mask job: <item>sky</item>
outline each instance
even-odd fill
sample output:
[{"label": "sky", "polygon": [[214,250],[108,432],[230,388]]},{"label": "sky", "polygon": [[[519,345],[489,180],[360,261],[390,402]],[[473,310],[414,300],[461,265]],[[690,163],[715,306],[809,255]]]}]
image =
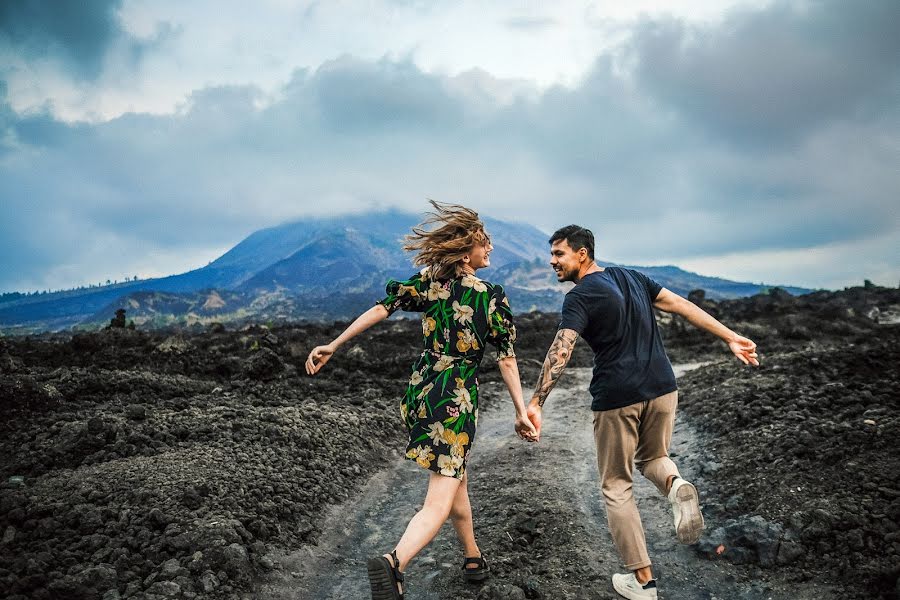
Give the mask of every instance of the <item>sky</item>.
[{"label": "sky", "polygon": [[151,0],[6,0],[0,4],[0,292],[58,289],[132,276],[150,277],[183,272],[211,262],[255,230],[298,218],[393,208],[423,213],[427,198],[462,203],[495,218],[529,223],[547,232],[573,222],[595,231],[598,258],[634,266],[674,264],[699,273],[746,281],[837,289],[869,281],[894,287],[900,280],[900,5],[896,0],[837,1],[663,0],[548,2],[409,0],[310,1],[264,0],[259,2]]}]

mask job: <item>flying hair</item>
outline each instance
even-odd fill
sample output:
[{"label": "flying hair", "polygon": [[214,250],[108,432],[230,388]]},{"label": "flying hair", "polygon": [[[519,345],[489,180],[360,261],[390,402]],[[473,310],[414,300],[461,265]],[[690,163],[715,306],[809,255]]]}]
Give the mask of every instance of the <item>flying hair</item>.
[{"label": "flying hair", "polygon": [[443,203],[428,199],[435,211],[427,213],[428,217],[424,222],[412,228],[412,233],[405,237],[404,251],[416,253],[414,260],[415,265],[428,267],[432,279],[443,279],[457,275],[462,267],[462,259],[476,244],[485,245],[490,241],[477,212],[460,205]]}]

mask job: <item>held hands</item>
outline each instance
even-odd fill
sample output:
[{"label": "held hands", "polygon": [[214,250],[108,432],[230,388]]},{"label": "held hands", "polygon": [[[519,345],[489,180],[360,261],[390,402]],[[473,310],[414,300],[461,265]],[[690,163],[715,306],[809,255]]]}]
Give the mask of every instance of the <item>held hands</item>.
[{"label": "held hands", "polygon": [[[531,442],[537,442],[540,440],[540,436],[542,423],[542,407],[535,403],[529,403],[526,409],[526,417],[530,422],[531,428],[533,433],[529,436],[520,434],[521,438]],[[517,432],[519,432],[518,427],[517,428]]]},{"label": "held hands", "polygon": [[305,363],[306,372],[310,375],[315,375],[328,361],[333,355],[336,349],[332,344],[327,344],[329,345],[317,346],[311,351]]},{"label": "held hands", "polygon": [[758,355],[756,351],[756,344],[751,340],[742,336],[737,335],[733,340],[728,343],[729,348],[734,355],[745,364],[759,366]]},{"label": "held hands", "polygon": [[515,430],[517,434],[521,439],[529,441],[537,441],[537,431],[526,414],[522,413],[523,414],[517,414],[515,421]]}]

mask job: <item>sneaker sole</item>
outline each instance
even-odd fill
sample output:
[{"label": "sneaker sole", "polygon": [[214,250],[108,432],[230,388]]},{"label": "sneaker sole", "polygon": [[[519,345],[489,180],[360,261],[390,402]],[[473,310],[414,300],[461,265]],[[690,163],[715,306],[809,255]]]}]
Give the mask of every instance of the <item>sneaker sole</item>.
[{"label": "sneaker sole", "polygon": [[694,544],[698,542],[704,529],[705,523],[699,505],[699,496],[695,487],[689,483],[683,483],[676,492],[676,501],[679,507],[681,520],[676,526],[676,533],[678,541],[683,544]]}]

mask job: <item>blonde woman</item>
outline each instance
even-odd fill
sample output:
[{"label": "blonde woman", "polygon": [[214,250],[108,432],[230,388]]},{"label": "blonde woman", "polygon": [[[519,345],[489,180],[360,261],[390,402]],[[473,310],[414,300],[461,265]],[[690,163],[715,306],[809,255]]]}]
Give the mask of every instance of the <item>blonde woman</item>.
[{"label": "blonde woman", "polygon": [[411,520],[393,552],[368,560],[368,570],[373,600],[402,600],[403,571],[414,556],[433,539],[444,522],[450,517],[464,551],[463,576],[468,581],[481,581],[487,576],[488,568],[475,540],[467,483],[467,461],[476,433],[479,399],[476,373],[488,343],[496,347],[500,371],[516,409],[515,430],[520,437],[532,439],[536,434],[526,414],[513,346],[516,335],[509,303],[502,287],[475,277],[477,270],[488,266],[492,244],[476,212],[461,206],[430,202],[436,211],[407,237],[403,250],[416,252],[414,263],[423,269],[405,281],[389,280],[386,289],[387,296],[359,317],[331,343],[312,349],[306,362],[306,371],[312,376],[324,366],[341,345],[399,309],[422,313],[423,349],[414,367],[399,411],[409,433],[405,456],[430,472],[427,493],[423,507]]}]

